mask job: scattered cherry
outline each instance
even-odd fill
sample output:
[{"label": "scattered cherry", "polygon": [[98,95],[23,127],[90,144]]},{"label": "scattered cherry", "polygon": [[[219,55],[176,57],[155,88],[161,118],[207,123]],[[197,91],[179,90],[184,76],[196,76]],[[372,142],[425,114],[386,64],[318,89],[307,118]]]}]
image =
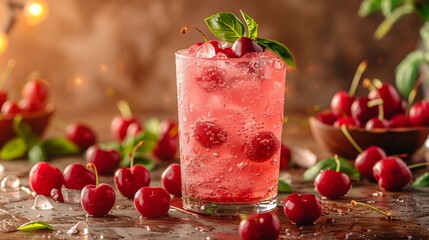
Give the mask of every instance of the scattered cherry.
[{"label": "scattered cherry", "polygon": [[268,131],[263,131],[256,134],[250,141],[246,143],[246,154],[249,159],[255,162],[263,162],[268,160],[274,156],[278,152],[280,143],[276,136],[272,132]]},{"label": "scattered cherry", "polygon": [[53,188],[60,189],[64,182],[64,178],[63,175],[59,169],[45,162],[39,162],[32,167],[29,174],[29,184],[32,190],[37,194],[46,196],[50,196],[50,194]]},{"label": "scattered cherry", "polygon": [[288,169],[290,164],[292,155],[291,151],[289,147],[282,143],[281,142],[280,157],[280,169]]},{"label": "scattered cherry", "polygon": [[412,174],[410,170],[404,162],[400,158],[394,157],[387,157],[382,159],[375,164],[373,168],[373,175],[379,186],[383,189],[389,191],[396,191],[400,190],[404,187],[410,182],[412,178]]},{"label": "scattered cherry", "polygon": [[113,173],[118,167],[121,160],[121,158],[120,154],[117,150],[111,149],[109,149],[105,150],[96,145],[93,145],[87,149],[85,156],[86,162],[90,163],[94,163],[94,164],[97,168],[99,173],[102,175],[107,175]]},{"label": "scattered cherry", "polygon": [[131,110],[127,102],[123,101],[119,101],[118,106],[118,108],[121,114],[117,116],[112,120],[111,125],[111,131],[112,135],[116,140],[121,141],[127,136],[127,131],[130,126],[130,125],[135,124],[142,128],[141,123],[132,115]]},{"label": "scattered cherry", "polygon": [[157,144],[152,153],[160,160],[165,161],[170,161],[175,159],[177,151],[178,145],[178,127],[177,122],[164,120],[160,125],[160,136]]},{"label": "scattered cherry", "polygon": [[134,199],[134,205],[136,209],[141,215],[142,217],[151,218],[160,218],[166,216],[170,207],[170,203],[171,199],[170,195],[164,188],[156,187],[143,187],[136,192]]},{"label": "scattered cherry", "polygon": [[289,195],[284,201],[283,208],[284,212],[289,219],[293,224],[302,225],[309,225],[313,224],[320,216],[322,212],[322,204],[319,198],[312,194],[302,194],[302,195],[294,193]]},{"label": "scattered cherry", "polygon": [[96,180],[96,184],[94,185],[91,184],[84,187],[82,190],[80,200],[81,198],[81,204],[85,211],[90,215],[96,217],[102,217],[108,214],[113,207],[115,203],[115,198],[116,198],[114,189],[110,185],[103,183],[98,185],[98,177],[97,170],[96,166],[92,163],[88,163],[86,168],[93,168],[95,173]]},{"label": "scattered cherry", "polygon": [[172,163],[166,168],[162,174],[161,178],[161,182],[166,191],[172,195],[177,196],[175,197],[180,197],[182,196],[181,175],[181,170],[180,165],[176,163]]},{"label": "scattered cherry", "polygon": [[131,155],[130,160],[130,168],[121,168],[116,171],[114,177],[114,182],[116,187],[121,194],[129,199],[133,199],[137,191],[142,187],[149,186],[151,179],[150,173],[144,166],[140,165],[134,165],[134,157],[136,152],[138,148],[145,143],[142,141],[135,146]]},{"label": "scattered cherry", "polygon": [[66,188],[80,190],[87,185],[93,184],[92,185],[96,184],[96,178],[93,172],[89,171],[85,166],[79,163],[75,162],[67,166],[64,170],[63,177],[64,175],[64,184]]},{"label": "scattered cherry", "polygon": [[66,127],[65,132],[66,138],[76,144],[81,150],[85,150],[96,143],[97,139],[95,134],[93,130],[88,126],[84,124],[80,123],[73,123],[71,124],[70,124]]},{"label": "scattered cherry", "polygon": [[200,121],[196,123],[194,131],[194,136],[197,142],[201,145],[206,148],[212,148],[217,147],[221,145],[225,142],[227,138],[227,134],[225,130],[221,127],[214,123],[214,121]]},{"label": "scattered cherry", "polygon": [[234,43],[231,48],[237,57],[240,57],[246,54],[246,53],[255,52],[263,52],[264,50],[260,45],[253,40],[247,37],[239,37]]},{"label": "scattered cherry", "polygon": [[242,216],[238,229],[241,240],[275,240],[279,238],[280,232],[280,222],[277,216],[271,213],[260,213],[258,214],[253,214],[246,216]]},{"label": "scattered cherry", "polygon": [[37,102],[38,104],[42,104],[43,106],[47,103],[49,96],[50,89],[49,84],[46,80],[40,79],[34,79],[36,80],[27,81],[22,90],[22,96],[32,102]]},{"label": "scattered cherry", "polygon": [[350,190],[351,186],[351,182],[349,177],[344,173],[339,171],[340,169],[340,163],[337,156],[335,156],[335,160],[337,164],[336,170],[329,169],[323,170],[317,175],[314,181],[315,186],[317,191],[323,196],[329,199],[337,199],[345,195]]},{"label": "scattered cherry", "polygon": [[357,156],[354,162],[354,165],[359,172],[360,172],[362,176],[371,181],[375,181],[374,177],[373,176],[373,166],[380,160],[386,157],[386,154],[384,150],[379,147],[375,146],[370,146],[360,153]]}]

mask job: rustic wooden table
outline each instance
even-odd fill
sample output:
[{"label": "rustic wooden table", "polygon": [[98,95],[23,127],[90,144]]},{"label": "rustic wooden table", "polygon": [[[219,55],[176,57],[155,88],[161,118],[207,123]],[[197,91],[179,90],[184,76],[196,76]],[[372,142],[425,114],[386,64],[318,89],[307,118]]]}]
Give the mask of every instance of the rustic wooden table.
[{"label": "rustic wooden table", "polygon": [[[87,217],[79,203],[60,203],[50,200],[54,208],[50,210],[35,210],[31,208],[35,197],[28,192],[28,175],[31,165],[22,159],[17,161],[3,162],[5,169],[1,176],[15,175],[20,177],[22,189],[16,191],[0,192],[0,239],[7,239],[186,239],[239,239],[238,231],[239,217],[211,217],[194,214],[181,210],[181,199],[173,199],[172,204],[168,217],[150,220],[141,218],[134,208],[132,201],[119,196],[111,213],[107,217],[101,218]],[[276,212],[281,221],[281,232],[280,239],[429,239],[429,188],[415,189],[408,187],[402,192],[385,192],[380,190],[376,184],[361,181],[353,183],[353,187],[347,196],[339,200],[333,201],[323,199],[323,215],[317,220],[315,225],[307,226],[296,226],[290,223],[283,212],[281,204],[288,194],[279,194],[279,207]],[[307,148],[316,153],[319,159],[329,155],[317,146],[312,139],[306,124],[302,123],[296,124],[291,123],[285,129],[285,142],[290,145]],[[314,189],[313,183],[301,181],[303,169],[293,169],[281,173],[290,175],[294,192],[317,194]],[[32,232],[22,232],[16,231],[17,226],[30,221],[44,221],[54,226],[57,230],[51,231],[47,230]],[[363,207],[353,207],[349,204],[351,200],[355,200],[368,203],[394,214],[393,219],[387,219]],[[85,221],[88,225],[89,235],[68,235],[67,231],[79,221]],[[70,162],[84,162],[81,156],[54,159],[51,163],[63,170]],[[152,173],[152,186],[160,186],[160,176],[166,165],[160,165]],[[113,183],[113,177],[102,177],[101,182]]]}]

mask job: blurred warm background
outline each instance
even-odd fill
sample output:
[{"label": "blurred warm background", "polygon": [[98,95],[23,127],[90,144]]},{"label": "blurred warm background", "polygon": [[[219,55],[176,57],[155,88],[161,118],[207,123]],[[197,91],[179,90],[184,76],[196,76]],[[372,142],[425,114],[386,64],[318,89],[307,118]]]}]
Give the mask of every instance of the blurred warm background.
[{"label": "blurred warm background", "polygon": [[[90,121],[101,116],[107,120],[95,127],[103,129],[110,124],[110,119],[117,114],[116,103],[121,98],[129,102],[134,112],[143,118],[150,117],[175,118],[177,113],[176,100],[174,52],[203,39],[195,32],[182,35],[179,31],[182,26],[189,25],[198,27],[209,33],[202,19],[219,11],[231,11],[239,14],[238,9],[244,10],[260,24],[260,36],[278,40],[286,44],[295,56],[297,68],[288,72],[287,81],[286,112],[303,111],[312,105],[328,106],[332,95],[341,88],[347,88],[359,63],[368,59],[369,65],[366,76],[379,78],[393,83],[394,68],[406,54],[417,47],[420,23],[415,16],[403,18],[388,35],[380,41],[373,39],[373,32],[383,16],[377,15],[361,19],[357,14],[361,0],[272,0],[268,1],[252,0],[243,1],[221,0],[216,1],[184,0],[169,1],[165,0],[46,0],[43,14],[47,14],[45,19],[29,19],[25,10],[20,9],[29,1],[15,0],[0,0],[0,32],[8,31],[8,44],[0,56],[0,67],[5,68],[8,59],[16,59],[16,69],[4,87],[17,95],[31,71],[39,71],[53,89],[51,99],[57,107],[56,117],[68,121]],[[15,22],[12,27],[9,21],[14,15]]]}]

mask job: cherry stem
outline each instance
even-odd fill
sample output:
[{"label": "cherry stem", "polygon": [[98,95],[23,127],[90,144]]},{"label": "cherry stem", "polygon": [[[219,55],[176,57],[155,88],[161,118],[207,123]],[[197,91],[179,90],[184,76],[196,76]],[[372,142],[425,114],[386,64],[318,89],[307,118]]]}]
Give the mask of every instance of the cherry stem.
[{"label": "cherry stem", "polygon": [[7,80],[10,76],[16,64],[16,61],[12,59],[11,59],[9,60],[8,60],[6,69],[1,73],[0,78],[0,89],[3,88],[4,85]]},{"label": "cherry stem", "polygon": [[383,211],[368,204],[367,204],[353,200],[350,202],[352,206],[360,206],[358,205],[363,206],[369,208],[374,211],[379,213],[385,216],[386,218],[391,219],[393,215],[391,212],[387,212],[387,213]]},{"label": "cherry stem", "polygon": [[366,61],[362,61],[359,65],[357,69],[353,78],[352,83],[349,90],[348,95],[350,96],[354,96],[356,91],[359,84],[360,78],[361,80],[362,75],[366,69],[367,67],[367,63]]},{"label": "cherry stem", "polygon": [[344,135],[349,141],[353,146],[359,153],[363,152],[363,150],[356,142],[353,138],[348,131],[348,130],[345,124],[341,125],[341,130]]},{"label": "cherry stem", "polygon": [[118,108],[121,114],[121,116],[127,119],[132,117],[132,112],[130,107],[128,103],[124,100],[120,100],[118,103]]},{"label": "cherry stem", "polygon": [[144,145],[145,142],[142,140],[143,141],[139,141],[134,147],[133,150],[130,155],[130,168],[132,168],[134,164],[134,158],[136,153],[138,149],[139,148]]},{"label": "cherry stem", "polygon": [[206,35],[199,29],[195,27],[190,26],[186,26],[181,29],[181,33],[184,34],[190,29],[193,29],[199,32],[202,36],[205,42],[208,42],[208,39]]},{"label": "cherry stem", "polygon": [[334,159],[336,163],[336,172],[340,172],[340,167],[341,167],[340,163],[339,156],[335,154],[334,157]]},{"label": "cherry stem", "polygon": [[420,86],[425,80],[426,74],[422,74],[417,80],[414,84],[412,90],[411,90],[407,100],[407,105],[405,115],[408,115],[409,113],[409,111],[413,103],[418,91],[418,89]]},{"label": "cherry stem", "polygon": [[420,167],[429,166],[429,162],[421,162],[423,163],[419,163],[413,164],[408,166],[409,169],[412,169]]},{"label": "cherry stem", "polygon": [[86,169],[90,170],[88,169],[93,168],[95,176],[96,182],[96,187],[98,187],[99,183],[97,168],[96,168],[95,164],[91,163],[87,163],[86,168]]},{"label": "cherry stem", "polygon": [[367,106],[370,107],[378,106],[379,111],[378,115],[378,119],[381,120],[385,119],[384,118],[384,113],[383,100],[380,98],[372,100],[367,103]]}]

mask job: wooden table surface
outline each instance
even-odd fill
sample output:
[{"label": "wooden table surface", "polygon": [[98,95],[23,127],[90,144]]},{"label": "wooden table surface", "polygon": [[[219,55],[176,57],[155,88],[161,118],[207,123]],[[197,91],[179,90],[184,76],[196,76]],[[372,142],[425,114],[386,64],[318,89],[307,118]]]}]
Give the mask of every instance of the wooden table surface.
[{"label": "wooden table surface", "polygon": [[[20,177],[22,189],[14,192],[0,192],[0,239],[205,239],[209,240],[220,239],[239,239],[238,231],[239,217],[211,217],[194,214],[181,210],[181,199],[173,198],[168,217],[157,219],[142,219],[134,208],[132,201],[121,197],[117,193],[117,201],[111,213],[107,217],[99,218],[87,217],[80,204],[60,203],[50,200],[54,208],[50,210],[32,210],[34,196],[28,193],[28,175],[31,165],[25,160],[2,162],[6,170],[0,176],[15,175]],[[362,181],[353,183],[353,187],[345,198],[334,201],[323,199],[323,213],[313,226],[296,226],[290,223],[283,212],[281,204],[288,194],[279,194],[279,207],[276,212],[281,221],[281,239],[429,239],[429,188],[415,189],[408,187],[402,192],[385,192],[379,189],[377,185],[369,182]],[[307,148],[316,153],[319,159],[329,156],[313,140],[305,122],[292,122],[285,127],[284,141],[289,145]],[[316,193],[312,182],[302,182],[302,174],[305,169],[292,169],[281,173],[290,175],[294,192],[303,193]],[[30,221],[44,221],[54,226],[56,230],[52,231],[22,232],[16,231],[17,226]],[[387,219],[363,207],[353,207],[349,204],[351,200],[355,200],[368,203],[394,214],[393,219]],[[80,221],[85,221],[89,226],[89,234],[85,236],[67,235],[67,230]],[[76,161],[83,163],[83,156],[71,157],[54,159],[50,162],[62,170],[69,164]],[[160,164],[152,173],[152,186],[160,186],[160,175],[167,164]],[[106,182],[113,185],[113,176],[100,178],[100,182]],[[425,155],[424,151],[419,154]]]}]

